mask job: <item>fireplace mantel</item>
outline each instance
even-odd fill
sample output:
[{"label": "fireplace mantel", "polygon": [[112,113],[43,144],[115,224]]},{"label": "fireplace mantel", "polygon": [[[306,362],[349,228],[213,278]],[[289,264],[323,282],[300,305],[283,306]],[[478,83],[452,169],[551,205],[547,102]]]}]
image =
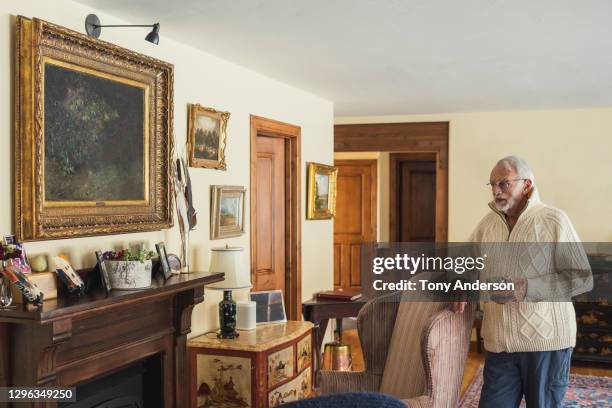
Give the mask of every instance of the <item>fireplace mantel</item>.
[{"label": "fireplace mantel", "polygon": [[[70,386],[90,380],[159,353],[162,359],[162,382],[164,399],[162,407],[188,407],[189,384],[186,351],[186,336],[190,332],[192,307],[204,300],[204,285],[222,280],[224,274],[192,273],[172,277],[165,282],[157,279],[149,289],[133,291],[113,291],[107,296],[101,290],[77,299],[63,298],[45,301],[41,308],[19,305],[14,309],[0,311],[0,322],[3,327],[2,345],[4,349],[0,354],[0,369],[6,377],[2,382],[14,386]],[[51,403],[32,403],[36,407],[56,407]]]}]

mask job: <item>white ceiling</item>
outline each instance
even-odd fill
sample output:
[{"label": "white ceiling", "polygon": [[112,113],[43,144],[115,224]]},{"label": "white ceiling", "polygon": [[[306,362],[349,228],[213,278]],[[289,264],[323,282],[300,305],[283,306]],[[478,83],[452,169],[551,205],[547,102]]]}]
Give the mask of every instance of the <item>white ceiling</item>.
[{"label": "white ceiling", "polygon": [[134,23],[161,22],[160,47],[167,36],[273,78],[334,101],[336,116],[425,113],[575,107],[612,106],[612,1],[608,0],[174,0],[78,0],[83,3]]}]

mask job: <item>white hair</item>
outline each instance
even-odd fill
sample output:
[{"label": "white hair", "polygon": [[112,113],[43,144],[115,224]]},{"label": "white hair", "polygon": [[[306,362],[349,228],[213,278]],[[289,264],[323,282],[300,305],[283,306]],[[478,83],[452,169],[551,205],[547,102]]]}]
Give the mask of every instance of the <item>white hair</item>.
[{"label": "white hair", "polygon": [[522,179],[527,179],[531,180],[532,184],[532,194],[538,194],[536,186],[535,177],[533,172],[527,162],[523,159],[519,157],[514,155],[510,155],[499,160],[496,165],[507,165],[513,168],[516,172],[518,177]]}]

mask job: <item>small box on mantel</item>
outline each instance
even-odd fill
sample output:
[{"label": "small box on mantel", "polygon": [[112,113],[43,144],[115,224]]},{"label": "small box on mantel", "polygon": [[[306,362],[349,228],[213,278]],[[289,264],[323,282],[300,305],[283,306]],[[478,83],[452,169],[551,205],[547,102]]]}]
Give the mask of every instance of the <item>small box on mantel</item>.
[{"label": "small box on mantel", "polygon": [[[56,299],[57,297],[57,276],[55,272],[36,272],[27,274],[28,279],[38,287],[43,293],[43,300]],[[18,303],[25,303],[22,294],[18,288],[11,284],[12,295],[13,297],[13,302]]]}]

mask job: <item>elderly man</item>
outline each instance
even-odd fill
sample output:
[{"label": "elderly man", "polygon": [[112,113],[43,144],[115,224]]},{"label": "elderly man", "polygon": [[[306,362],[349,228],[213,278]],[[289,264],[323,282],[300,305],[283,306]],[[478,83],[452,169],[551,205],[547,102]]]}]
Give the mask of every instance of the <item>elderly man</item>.
[{"label": "elderly man", "polygon": [[[494,200],[489,204],[491,212],[482,219],[469,240],[475,243],[504,243],[500,255],[493,259],[490,266],[498,276],[514,276],[505,280],[514,282],[514,290],[491,297],[492,301],[481,302],[484,315],[482,332],[487,352],[484,371],[484,382],[479,406],[486,408],[518,407],[524,395],[528,407],[561,407],[568,381],[571,353],[575,344],[576,332],[575,313],[570,299],[572,295],[589,290],[592,286],[592,279],[587,260],[581,245],[573,244],[578,250],[566,251],[560,242],[581,242],[566,214],[560,210],[540,203],[533,173],[525,161],[515,156],[509,156],[498,161],[489,177]],[[539,252],[551,262],[535,262],[523,253],[514,252],[521,244],[524,248],[530,245],[538,245]],[[463,312],[465,302],[455,302],[451,305],[455,312]],[[523,269],[519,278],[509,270],[528,268],[528,273]]]}]

